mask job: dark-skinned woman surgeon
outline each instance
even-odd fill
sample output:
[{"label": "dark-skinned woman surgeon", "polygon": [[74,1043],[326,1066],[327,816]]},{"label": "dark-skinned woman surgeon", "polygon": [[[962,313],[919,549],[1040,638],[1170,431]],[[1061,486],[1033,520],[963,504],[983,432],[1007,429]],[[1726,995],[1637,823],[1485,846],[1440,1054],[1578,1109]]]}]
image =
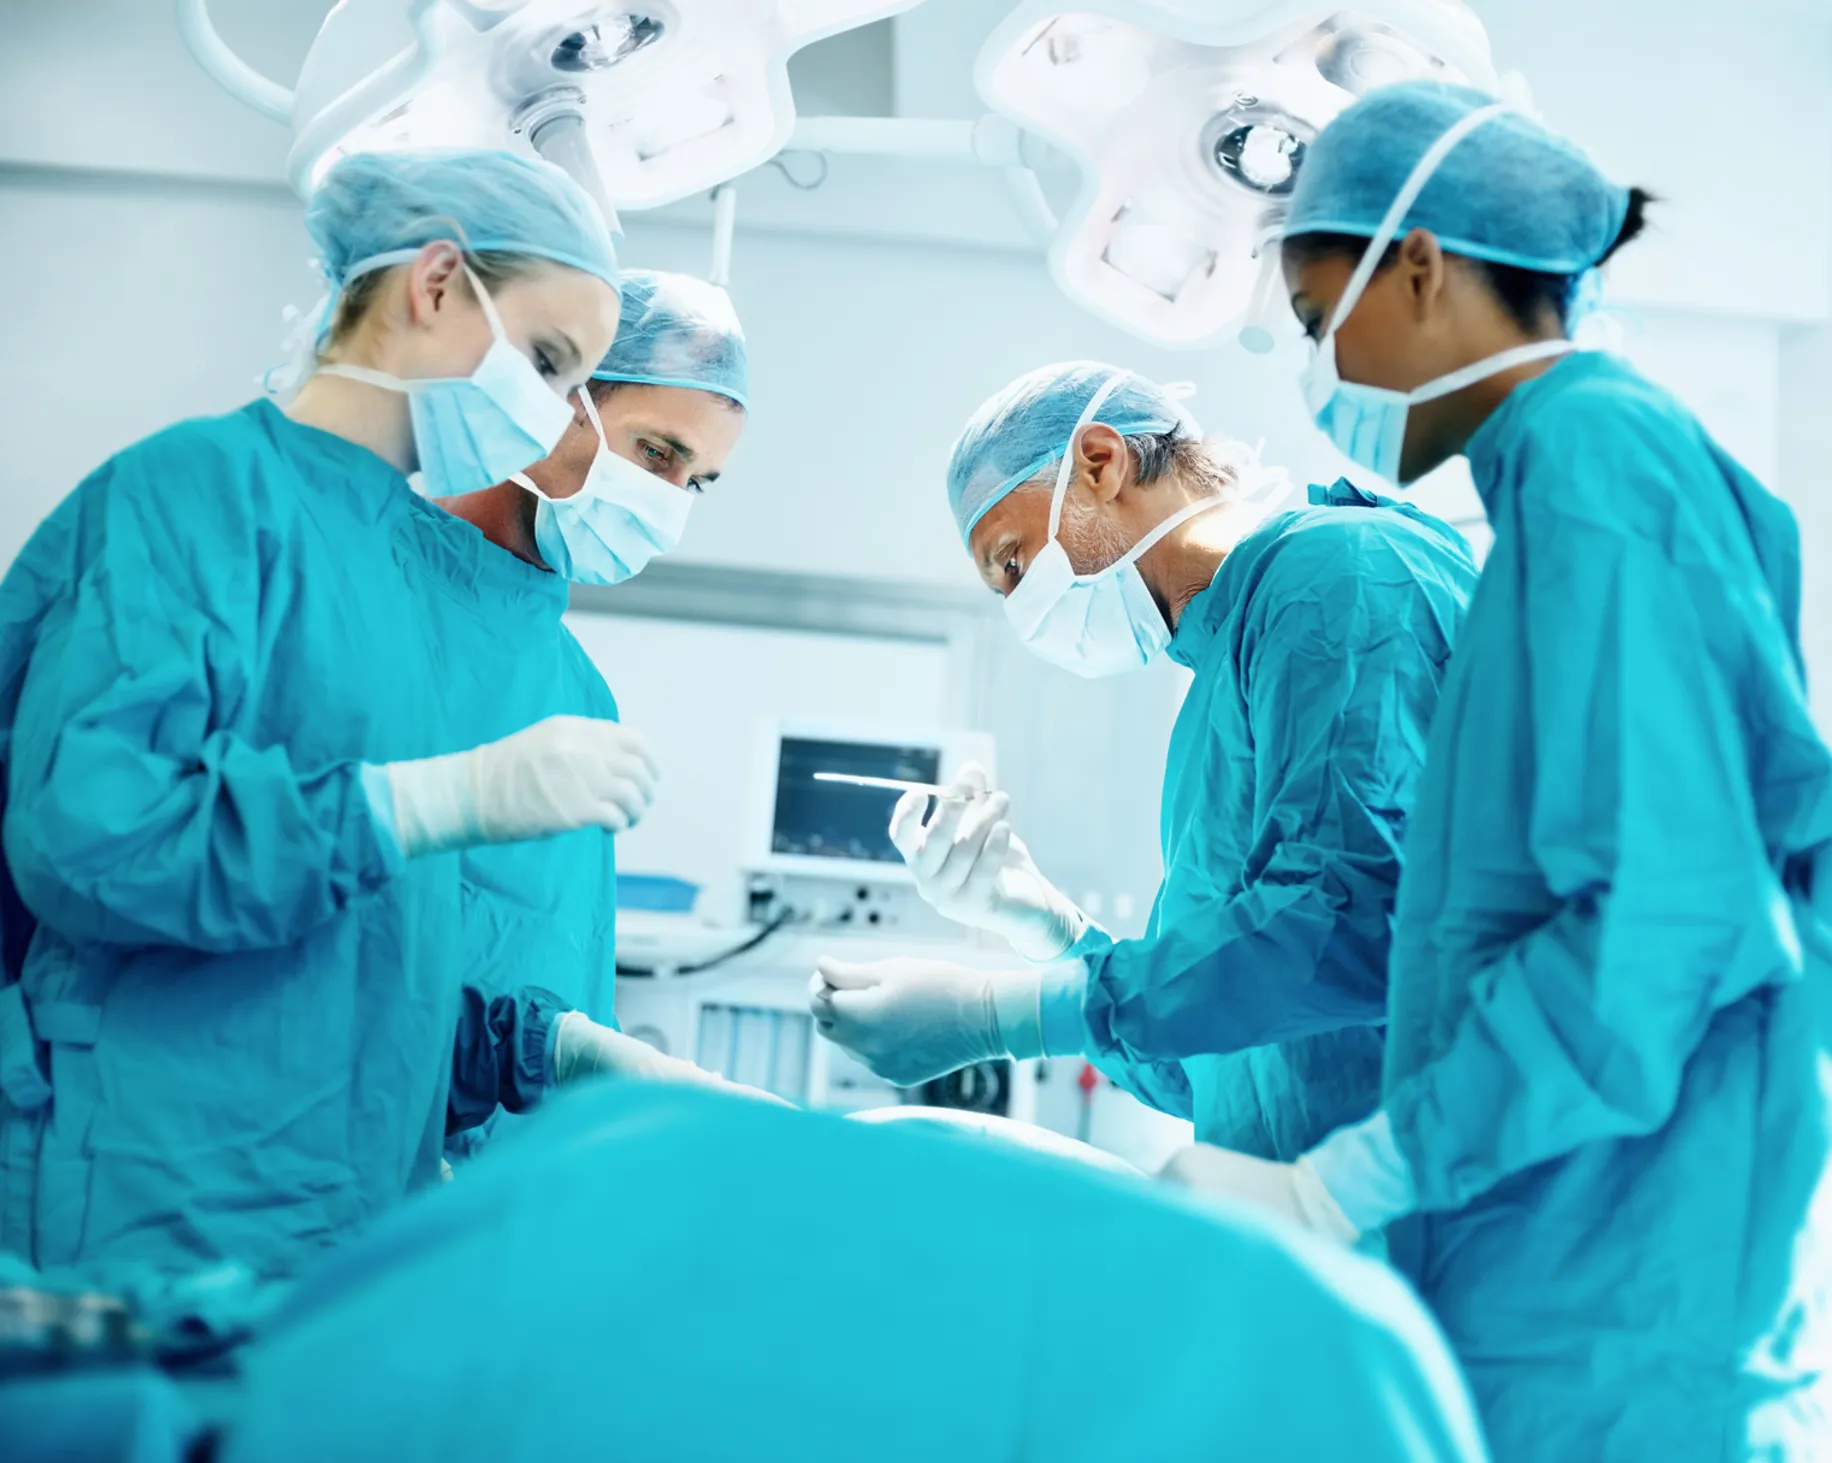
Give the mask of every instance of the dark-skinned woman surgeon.
[{"label": "dark-skinned woman surgeon", "polygon": [[[1305,384],[1319,425],[1358,462],[1406,482],[1463,453],[1496,536],[1451,662],[1406,843],[1390,969],[1390,1016],[1382,1111],[1329,1137],[1302,1160],[1360,1231],[1388,1226],[1391,1254],[1437,1312],[1470,1379],[1497,1460],[1818,1460],[1832,1435],[1828,1398],[1832,1093],[1824,932],[1813,906],[1814,855],[1832,839],[1832,759],[1808,717],[1799,640],[1800,553],[1791,513],[1713,441],[1688,410],[1614,356],[1574,350],[1567,331],[1600,263],[1639,232],[1646,195],[1610,184],[1577,148],[1469,89],[1409,83],[1371,93],[1321,133],[1301,172],[1283,249],[1295,309],[1319,348]],[[1209,1148],[1190,1169],[1201,1185],[1278,1200],[1291,1171]]]}]

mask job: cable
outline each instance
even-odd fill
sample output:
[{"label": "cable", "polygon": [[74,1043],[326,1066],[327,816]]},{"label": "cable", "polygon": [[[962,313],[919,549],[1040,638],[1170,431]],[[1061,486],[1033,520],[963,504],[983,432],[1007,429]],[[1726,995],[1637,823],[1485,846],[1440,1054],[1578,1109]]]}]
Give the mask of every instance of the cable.
[{"label": "cable", "polygon": [[802,182],[793,175],[780,154],[768,160],[768,166],[776,168],[790,185],[802,191],[815,191],[827,181],[830,170],[830,165],[826,154],[818,152],[804,155],[812,156],[819,162],[820,170],[812,182]]},{"label": "cable", "polygon": [[[674,968],[674,974],[681,976],[704,973],[758,948],[794,919],[797,912],[786,904],[779,913],[756,932],[739,944],[699,962]],[[658,972],[655,967],[634,967],[618,963],[616,969],[617,976],[652,977]]]}]

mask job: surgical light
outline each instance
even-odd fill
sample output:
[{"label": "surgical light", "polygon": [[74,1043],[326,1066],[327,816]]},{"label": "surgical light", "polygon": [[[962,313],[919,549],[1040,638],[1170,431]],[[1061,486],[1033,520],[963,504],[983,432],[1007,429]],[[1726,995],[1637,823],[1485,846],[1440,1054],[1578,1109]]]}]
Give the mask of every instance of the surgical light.
[{"label": "surgical light", "polygon": [[462,146],[523,148],[560,163],[612,210],[653,208],[715,186],[769,159],[788,142],[795,120],[786,62],[808,43],[909,9],[917,0],[372,0],[339,0],[319,31],[292,94],[252,72],[222,44],[208,20],[204,0],[177,0],[180,27],[198,60],[232,93],[293,128],[288,177],[302,196],[338,158],[350,152]]},{"label": "surgical light", "polygon": [[988,38],[976,62],[976,83],[989,108],[1073,160],[1081,183],[1048,244],[1049,267],[1060,289],[1092,312],[1160,344],[1194,346],[1212,342],[1234,327],[1250,349],[1271,349],[1276,241],[1306,151],[1320,129],[1359,94],[1390,81],[1427,76],[1497,89],[1485,33],[1461,0],[1367,0],[1341,7],[1301,0],[1098,0],[1065,11],[1058,0],[1024,0]]}]

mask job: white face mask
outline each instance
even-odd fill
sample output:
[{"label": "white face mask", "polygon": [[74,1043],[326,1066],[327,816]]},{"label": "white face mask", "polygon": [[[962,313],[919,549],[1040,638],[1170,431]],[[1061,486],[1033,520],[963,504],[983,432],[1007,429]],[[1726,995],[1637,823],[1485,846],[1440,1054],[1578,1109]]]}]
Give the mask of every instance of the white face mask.
[{"label": "white face mask", "polygon": [[1499,103],[1470,112],[1442,134],[1414,168],[1369,243],[1334,310],[1324,336],[1300,377],[1306,403],[1321,430],[1351,460],[1396,484],[1402,482],[1400,465],[1410,405],[1447,395],[1519,365],[1568,353],[1576,348],[1570,340],[1536,341],[1481,360],[1406,392],[1343,381],[1336,370],[1336,335],[1367,287],[1410,208],[1439,166],[1459,142],[1481,125],[1514,109]]},{"label": "white face mask", "polygon": [[401,378],[365,367],[336,363],[321,366],[319,371],[408,395],[419,470],[429,497],[443,497],[479,491],[503,481],[552,452],[572,420],[570,408],[528,358],[508,341],[493,301],[468,265],[464,267],[492,333],[493,341],[476,368],[467,377]]},{"label": "white face mask", "polygon": [[556,573],[573,582],[612,585],[639,574],[653,557],[669,552],[679,543],[695,496],[610,450],[588,385],[581,388],[581,401],[600,441],[583,487],[569,498],[552,498],[522,472],[510,478],[539,498],[534,534],[543,559]]},{"label": "white face mask", "polygon": [[1099,677],[1142,668],[1169,646],[1171,631],[1137,569],[1137,560],[1173,529],[1200,513],[1219,506],[1225,501],[1218,496],[1186,505],[1157,526],[1113,565],[1088,576],[1077,575],[1059,539],[1062,511],[1073,466],[1076,439],[1109,395],[1127,378],[1124,372],[1111,376],[1091,398],[1072,431],[1059,466],[1050,509],[1049,541],[1027,568],[1023,578],[1004,600],[1006,616],[1025,645],[1046,661],[1086,677]]}]

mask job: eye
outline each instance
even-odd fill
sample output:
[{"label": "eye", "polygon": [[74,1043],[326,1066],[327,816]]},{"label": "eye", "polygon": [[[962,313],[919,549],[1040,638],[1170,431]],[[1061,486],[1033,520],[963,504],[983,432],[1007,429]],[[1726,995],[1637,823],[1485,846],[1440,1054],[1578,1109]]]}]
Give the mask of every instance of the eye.
[{"label": "eye", "polygon": [[700,480],[696,478],[690,478],[686,484],[687,489],[696,495],[703,494],[706,490],[705,484]]},{"label": "eye", "polygon": [[554,379],[559,375],[559,371],[552,359],[544,349],[536,346],[533,357],[533,361],[539,374],[545,379]]},{"label": "eye", "polygon": [[639,441],[638,446],[645,464],[654,467],[665,467],[669,460],[669,454],[667,450],[647,441]]},{"label": "eye", "polygon": [[1001,572],[1008,585],[1014,585],[1021,580],[1023,571],[1015,551],[1006,557],[1001,567]]}]

